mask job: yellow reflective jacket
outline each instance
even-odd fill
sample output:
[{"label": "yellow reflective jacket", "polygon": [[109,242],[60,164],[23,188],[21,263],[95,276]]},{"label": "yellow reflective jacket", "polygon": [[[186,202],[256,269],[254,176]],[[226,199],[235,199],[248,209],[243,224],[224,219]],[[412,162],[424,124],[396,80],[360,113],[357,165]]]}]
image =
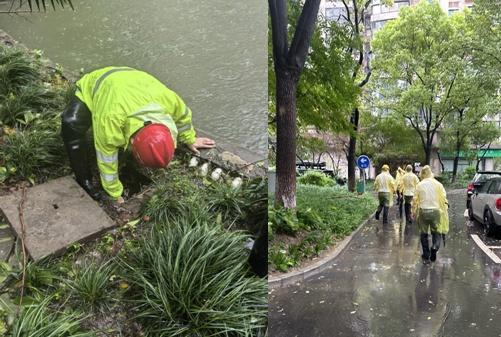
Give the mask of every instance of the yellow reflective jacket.
[{"label": "yellow reflective jacket", "polygon": [[144,72],[128,67],[107,67],[88,73],[76,82],[77,89],[75,95],[87,105],[92,115],[92,123],[97,160],[102,186],[111,197],[118,198],[123,193],[123,187],[118,177],[118,152],[120,148],[126,149],[129,143],[130,137],[148,121],[164,124],[169,128],[176,144],[177,139],[182,143],[191,144],[195,143],[195,131],[192,124],[192,115],[191,111],[177,94],[166,87],[154,77]]},{"label": "yellow reflective jacket", "polygon": [[444,234],[448,233],[449,229],[448,206],[448,202],[446,196],[446,192],[442,184],[433,178],[426,178],[417,184],[415,193],[412,204],[413,215],[419,216],[418,209],[438,209],[440,212],[440,222],[437,228],[437,232]]},{"label": "yellow reflective jacket", "polygon": [[402,176],[402,191],[404,196],[414,196],[415,191],[416,187],[419,182],[419,178],[413,173],[409,172]]},{"label": "yellow reflective jacket", "polygon": [[374,183],[374,187],[377,193],[378,192],[388,192],[392,194],[395,192],[395,179],[387,172],[381,172],[376,178]]}]

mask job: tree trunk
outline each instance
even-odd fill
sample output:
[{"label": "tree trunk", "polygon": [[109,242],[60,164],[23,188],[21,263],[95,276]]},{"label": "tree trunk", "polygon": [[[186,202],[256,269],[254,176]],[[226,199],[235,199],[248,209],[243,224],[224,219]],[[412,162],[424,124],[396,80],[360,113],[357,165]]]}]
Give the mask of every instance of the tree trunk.
[{"label": "tree trunk", "polygon": [[277,180],[275,198],[277,205],[281,205],[287,208],[296,208],[296,168],[295,164],[296,152],[296,92],[298,76],[294,76],[290,71],[276,72],[277,80],[276,98],[277,102],[277,114],[276,118],[277,128],[277,147],[276,170]]},{"label": "tree trunk", "polygon": [[355,108],[351,117],[350,121],[353,128],[354,133],[350,136],[348,150],[347,158],[348,164],[348,189],[350,192],[354,192],[356,187],[355,167],[356,163],[355,164],[356,141],[356,137],[358,133],[359,113],[358,108]]},{"label": "tree trunk", "polygon": [[441,166],[441,172],[442,174],[445,170],[445,168],[443,162],[441,158],[440,153],[441,152],[437,151],[437,154],[439,162]]},{"label": "tree trunk", "polygon": [[457,135],[458,139],[456,143],[455,155],[453,165],[453,169],[451,182],[453,183],[456,181],[458,168],[459,160],[461,145],[459,139],[459,132],[458,130]]},{"label": "tree trunk", "polygon": [[431,154],[432,148],[431,144],[427,144],[425,147],[425,165],[430,165],[431,161]]}]

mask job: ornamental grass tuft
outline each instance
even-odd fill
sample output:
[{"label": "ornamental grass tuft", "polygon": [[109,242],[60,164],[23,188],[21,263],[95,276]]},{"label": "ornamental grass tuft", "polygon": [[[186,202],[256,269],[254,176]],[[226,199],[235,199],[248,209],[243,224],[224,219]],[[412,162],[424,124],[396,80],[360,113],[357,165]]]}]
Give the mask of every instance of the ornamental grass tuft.
[{"label": "ornamental grass tuft", "polygon": [[17,337],[91,337],[96,335],[90,332],[86,332],[81,329],[82,318],[70,313],[58,312],[50,308],[51,298],[46,298],[41,302],[23,306],[10,329],[8,336]]},{"label": "ornamental grass tuft", "polygon": [[165,223],[157,223],[137,248],[130,253],[122,262],[125,269],[125,278],[131,284],[132,304],[136,318],[142,323],[146,336],[254,336],[262,334],[266,326],[267,308],[267,281],[251,275],[248,265],[248,251],[244,249],[244,243],[247,237],[241,232],[229,232],[209,226],[207,219],[191,219],[179,218]]},{"label": "ornamental grass tuft", "polygon": [[93,310],[104,307],[108,304],[110,297],[110,280],[114,272],[114,266],[109,262],[100,265],[93,263],[85,263],[74,271],[75,274],[73,278],[65,281],[67,285],[70,293],[70,297],[74,303],[78,304],[82,308],[86,308]]}]

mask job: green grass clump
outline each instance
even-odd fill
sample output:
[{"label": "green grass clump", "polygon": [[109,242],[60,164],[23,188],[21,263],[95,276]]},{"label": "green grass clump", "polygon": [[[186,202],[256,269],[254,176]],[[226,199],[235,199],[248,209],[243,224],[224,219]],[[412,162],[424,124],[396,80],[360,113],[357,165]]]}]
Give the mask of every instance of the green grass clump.
[{"label": "green grass clump", "polygon": [[[303,260],[317,255],[331,244],[334,238],[342,238],[350,233],[376,209],[377,202],[374,196],[368,193],[361,195],[350,193],[346,189],[335,187],[323,187],[311,185],[297,185],[297,206],[295,210],[286,210],[282,208],[275,208],[270,201],[269,217],[270,233],[274,233],[269,238],[269,264],[275,269],[285,273],[290,267],[296,266]],[[275,233],[283,236],[274,235]]]},{"label": "green grass clump", "polygon": [[3,161],[6,166],[13,168],[12,176],[19,178],[26,179],[34,177],[45,177],[54,173],[54,169],[61,169],[61,163],[64,162],[65,151],[62,140],[57,132],[51,128],[39,128],[32,130],[25,130],[16,132],[3,138],[3,143],[0,149],[0,167]]},{"label": "green grass clump", "polygon": [[325,174],[321,172],[315,171],[309,170],[311,171],[307,171],[302,175],[298,178],[298,183],[301,184],[305,185],[326,186],[333,186],[335,185],[335,181]]},{"label": "green grass clump", "polygon": [[186,208],[193,204],[197,204],[200,188],[194,183],[194,178],[186,174],[185,169],[180,161],[173,161],[165,171],[160,171],[154,179],[154,183],[155,191],[153,195],[143,207],[142,211],[143,215],[149,216],[153,221],[164,222],[168,221],[172,218],[182,213]]},{"label": "green grass clump", "polygon": [[63,110],[66,102],[69,85],[61,78],[60,74],[53,74],[41,65],[41,61],[25,50],[0,46],[0,183],[11,183],[20,180],[42,181],[48,176],[60,175],[63,159],[66,155],[59,132],[59,127],[61,123],[59,115]]},{"label": "green grass clump", "polygon": [[74,271],[74,277],[66,281],[72,301],[84,308],[86,307],[92,310],[104,306],[109,302],[110,296],[110,280],[114,272],[112,264],[108,262],[103,264],[89,263],[85,263]]},{"label": "green grass clump", "polygon": [[39,303],[24,305],[21,309],[10,330],[8,336],[17,337],[91,337],[96,335],[90,332],[86,332],[81,329],[82,318],[74,314],[56,311],[49,307],[51,300],[49,297]]},{"label": "green grass clump", "polygon": [[243,247],[246,236],[240,232],[229,232],[208,226],[209,219],[199,219],[187,222],[183,217],[168,223],[155,225],[150,233],[123,263],[126,269],[125,279],[132,285],[134,313],[142,323],[147,336],[252,336],[265,327],[267,314],[266,281],[250,275],[247,263],[248,253]]},{"label": "green grass clump", "polygon": [[332,230],[333,234],[346,234],[350,232],[355,228],[369,215],[374,211],[377,206],[376,198],[368,193],[361,195],[351,193],[344,189],[334,189],[330,188],[305,185],[299,185],[297,191],[297,206],[298,212],[306,212],[309,210],[314,210],[316,214],[323,219],[323,223],[316,224],[316,229],[328,228]]},{"label": "green grass clump", "polygon": [[32,58],[28,56],[26,52],[18,49],[9,48],[4,46],[0,46],[0,96],[8,95],[9,93],[18,91],[19,89],[36,81],[39,79],[40,70],[36,63],[34,63]]}]

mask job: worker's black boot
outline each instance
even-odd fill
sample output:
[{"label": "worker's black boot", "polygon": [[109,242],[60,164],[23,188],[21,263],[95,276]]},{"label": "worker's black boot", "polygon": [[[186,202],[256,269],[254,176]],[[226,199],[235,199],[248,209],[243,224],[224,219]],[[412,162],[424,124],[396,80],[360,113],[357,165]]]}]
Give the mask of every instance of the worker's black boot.
[{"label": "worker's black boot", "polygon": [[375,214],[375,220],[379,220],[379,216],[383,208],[383,205],[381,204],[379,204],[377,210]]},{"label": "worker's black boot", "polygon": [[388,216],[389,208],[388,206],[384,206],[383,209],[383,224],[387,224],[388,222]]},{"label": "worker's black boot", "polygon": [[406,219],[408,223],[412,223],[411,214],[411,203],[406,201],[404,205],[405,209]]},{"label": "worker's black boot", "polygon": [[92,177],[90,169],[88,165],[87,150],[87,146],[86,141],[81,139],[82,140],[75,140],[65,143],[71,167],[76,176],[76,180],[79,184],[93,199],[98,200],[100,196],[100,192],[97,190],[92,182]]},{"label": "worker's black boot", "polygon": [[432,232],[432,244],[430,256],[430,260],[433,262],[436,261],[437,252],[438,252],[440,245],[441,234],[440,234],[436,232]]},{"label": "worker's black boot", "polygon": [[428,262],[429,264],[430,256],[430,251],[429,246],[428,233],[421,233],[420,235],[420,239],[422,247],[422,251],[423,251],[422,255],[423,263],[427,264]]},{"label": "worker's black boot", "polygon": [[252,248],[251,253],[249,257],[249,262],[253,271],[260,277],[266,277],[268,270],[268,259],[267,261],[268,253],[268,234],[267,225],[261,227],[261,229],[255,242]]}]

